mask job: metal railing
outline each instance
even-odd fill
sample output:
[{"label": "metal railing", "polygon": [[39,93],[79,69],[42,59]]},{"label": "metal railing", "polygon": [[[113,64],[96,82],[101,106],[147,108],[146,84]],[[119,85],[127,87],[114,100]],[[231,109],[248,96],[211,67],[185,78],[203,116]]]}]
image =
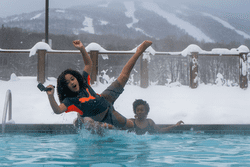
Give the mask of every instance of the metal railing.
[{"label": "metal railing", "polygon": [[[197,88],[199,79],[198,64],[199,64],[198,57],[214,56],[221,57],[226,57],[224,56],[233,57],[239,57],[239,78],[240,88],[246,89],[248,87],[247,66],[249,50],[247,47],[241,46],[237,49],[232,49],[230,50],[226,49],[222,49],[218,50],[214,49],[211,51],[204,51],[200,49],[201,51],[197,52],[199,47],[192,44],[185,49],[181,52],[158,52],[151,48],[151,50],[147,51],[147,55],[151,54],[156,55],[160,55],[180,57],[181,56],[187,57],[187,62],[189,77],[189,86],[192,88]],[[91,43],[86,47],[93,63],[92,73],[90,74],[91,80],[91,85],[97,81],[98,71],[98,56],[101,55],[118,54],[116,55],[129,54],[134,54],[136,50],[135,49],[128,51],[108,51],[100,46],[100,45],[95,43]],[[37,61],[37,81],[40,83],[44,83],[46,78],[45,74],[46,68],[46,54],[80,54],[80,50],[57,50],[49,49],[46,47],[39,47],[39,44],[36,51],[38,60]],[[148,62],[147,58],[143,58],[141,55],[140,70],[140,86],[146,88],[147,88],[149,84],[148,67]],[[21,50],[5,49],[0,49],[0,53],[30,53],[30,56],[32,56],[34,50],[32,49]],[[36,44],[33,48],[35,48]]]},{"label": "metal railing", "polygon": [[[12,119],[12,97],[11,90],[7,90],[6,95],[4,107],[2,121],[2,133],[5,133],[5,125],[8,124],[15,124],[15,123]],[[9,111],[8,114],[8,122],[6,123],[7,110],[8,111]],[[9,106],[9,110],[8,109]]]}]

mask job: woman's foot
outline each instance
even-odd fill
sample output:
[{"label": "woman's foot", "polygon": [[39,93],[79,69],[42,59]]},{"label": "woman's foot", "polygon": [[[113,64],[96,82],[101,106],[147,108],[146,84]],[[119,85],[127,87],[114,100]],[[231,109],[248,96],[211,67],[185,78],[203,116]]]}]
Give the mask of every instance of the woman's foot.
[{"label": "woman's foot", "polygon": [[140,52],[141,55],[152,43],[152,41],[146,40],[138,47],[136,52]]}]

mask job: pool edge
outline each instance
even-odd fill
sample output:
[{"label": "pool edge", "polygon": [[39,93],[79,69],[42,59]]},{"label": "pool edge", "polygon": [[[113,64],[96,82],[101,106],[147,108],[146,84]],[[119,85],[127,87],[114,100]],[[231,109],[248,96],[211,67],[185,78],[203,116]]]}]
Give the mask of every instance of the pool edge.
[{"label": "pool edge", "polygon": [[[246,135],[250,134],[250,124],[185,124],[174,128],[169,131],[169,133],[197,133],[214,134],[241,134]],[[73,126],[75,125],[71,124],[8,124],[6,125],[5,126],[5,133],[38,133],[59,134],[77,134],[79,130],[80,129]],[[161,127],[164,127],[171,126],[170,124],[157,124]],[[2,133],[2,124],[0,124],[0,133]]]}]

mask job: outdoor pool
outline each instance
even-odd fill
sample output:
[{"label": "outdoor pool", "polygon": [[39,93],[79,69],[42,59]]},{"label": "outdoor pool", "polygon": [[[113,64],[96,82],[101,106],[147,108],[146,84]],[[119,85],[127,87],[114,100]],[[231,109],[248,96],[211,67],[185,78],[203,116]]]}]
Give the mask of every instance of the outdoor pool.
[{"label": "outdoor pool", "polygon": [[22,134],[1,134],[0,139],[0,166],[77,166],[106,167],[152,166],[190,166],[194,167],[199,166],[250,166],[250,135],[231,135],[209,134],[196,134],[192,133],[184,134],[172,134],[172,133],[160,135],[137,135],[123,131],[116,131],[114,130],[106,131],[104,136],[99,136],[96,134],[92,134],[88,131],[82,130],[77,134],[58,135],[34,133]]}]

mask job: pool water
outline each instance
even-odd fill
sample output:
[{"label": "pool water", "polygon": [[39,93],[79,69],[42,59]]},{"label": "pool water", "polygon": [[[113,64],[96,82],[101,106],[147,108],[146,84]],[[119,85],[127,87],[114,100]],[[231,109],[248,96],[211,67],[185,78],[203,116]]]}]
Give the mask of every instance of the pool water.
[{"label": "pool water", "polygon": [[138,135],[124,131],[119,131],[111,130],[105,132],[104,136],[100,136],[96,134],[92,134],[88,131],[82,129],[78,134],[62,135],[40,134],[36,133],[28,134],[4,134],[0,136],[0,166],[80,166],[103,167],[110,167],[151,166],[149,167],[158,166],[195,166],[250,166],[250,136],[244,135],[231,135],[195,134],[191,133],[187,134],[173,134],[151,135],[147,134],[143,135]]}]

